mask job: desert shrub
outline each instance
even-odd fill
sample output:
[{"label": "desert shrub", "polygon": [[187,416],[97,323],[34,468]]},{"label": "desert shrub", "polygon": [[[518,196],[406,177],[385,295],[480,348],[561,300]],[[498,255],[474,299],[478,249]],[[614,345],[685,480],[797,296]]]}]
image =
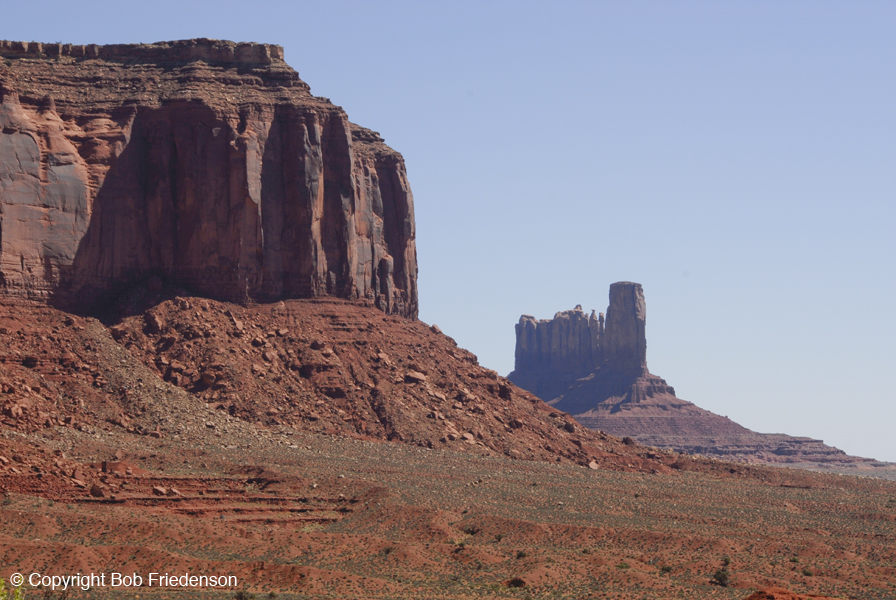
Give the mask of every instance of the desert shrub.
[{"label": "desert shrub", "polygon": [[799,561],[799,560],[795,555],[788,560],[792,563],[798,563]]},{"label": "desert shrub", "polygon": [[500,542],[503,538],[503,534],[499,534],[501,533],[495,535],[495,540],[496,542]]},{"label": "desert shrub", "polygon": [[271,591],[267,596],[269,600],[276,600],[278,596],[277,592]]},{"label": "desert shrub", "polygon": [[518,577],[515,577],[508,581],[508,587],[521,588],[526,586],[526,582],[522,579]]},{"label": "desert shrub", "polygon": [[234,600],[254,600],[254,595],[245,590],[238,590],[234,595]]},{"label": "desert shrub", "polygon": [[628,569],[631,567],[630,566],[626,561],[625,563],[624,561],[617,564],[616,567],[620,569]]},{"label": "desert shrub", "polygon": [[718,585],[723,587],[727,587],[731,583],[729,571],[725,568],[717,570],[712,577],[712,582]]},{"label": "desert shrub", "polygon": [[6,581],[2,578],[0,578],[0,600],[24,600],[25,594],[20,585],[19,587],[7,588]]},{"label": "desert shrub", "polygon": [[528,556],[526,552],[522,550],[519,550],[516,555],[516,559],[520,559],[524,558]]},{"label": "desert shrub", "polygon": [[475,535],[479,533],[481,529],[473,525],[468,525],[470,526],[465,527],[463,531],[468,535]]},{"label": "desert shrub", "polygon": [[801,573],[805,576],[813,576],[813,572],[808,568],[804,568]]},{"label": "desert shrub", "polygon": [[661,573],[666,574],[670,573],[672,571],[672,567],[669,565],[665,565],[660,569],[661,571]]},{"label": "desert shrub", "polygon": [[731,559],[727,556],[724,556],[722,559],[722,564],[727,567],[731,563]]},{"label": "desert shrub", "polygon": [[622,440],[623,444],[628,445],[634,445],[635,441],[630,437],[629,436],[625,436]]}]

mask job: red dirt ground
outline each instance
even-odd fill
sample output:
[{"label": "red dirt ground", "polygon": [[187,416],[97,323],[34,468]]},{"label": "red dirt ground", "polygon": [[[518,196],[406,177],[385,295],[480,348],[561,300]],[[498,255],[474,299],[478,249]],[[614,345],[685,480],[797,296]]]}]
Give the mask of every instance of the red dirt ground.
[{"label": "red dirt ground", "polygon": [[[700,459],[645,448],[585,429],[477,363],[475,357],[433,328],[343,300],[303,301],[247,307],[177,296],[111,324],[43,308],[12,306],[0,308],[0,334],[5,343],[0,368],[0,485],[6,494],[0,506],[0,573],[157,572],[236,575],[241,589],[298,598],[747,598],[806,598],[811,597],[896,598],[896,483]],[[102,591],[119,596],[230,597],[234,591],[144,588]],[[727,588],[710,582],[723,567],[730,575]]]}]

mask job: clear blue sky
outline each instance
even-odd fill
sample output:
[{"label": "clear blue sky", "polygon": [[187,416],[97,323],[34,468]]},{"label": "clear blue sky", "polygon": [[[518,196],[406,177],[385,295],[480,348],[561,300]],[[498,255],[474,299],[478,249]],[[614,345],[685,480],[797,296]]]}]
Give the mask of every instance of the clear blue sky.
[{"label": "clear blue sky", "polygon": [[375,130],[405,156],[416,201],[422,319],[440,327],[478,355],[481,363],[505,374],[513,368],[514,325],[522,312],[545,318],[577,304],[604,311],[610,282],[627,279],[644,284],[648,305],[648,363],[686,399],[759,431],[814,436],[854,454],[896,461],[896,31],[896,3],[890,1],[592,2],[169,2],[148,3],[96,2],[5,2],[0,17],[0,39],[84,43],[149,42],[197,37],[276,43],[313,91],[344,107],[353,121]]}]

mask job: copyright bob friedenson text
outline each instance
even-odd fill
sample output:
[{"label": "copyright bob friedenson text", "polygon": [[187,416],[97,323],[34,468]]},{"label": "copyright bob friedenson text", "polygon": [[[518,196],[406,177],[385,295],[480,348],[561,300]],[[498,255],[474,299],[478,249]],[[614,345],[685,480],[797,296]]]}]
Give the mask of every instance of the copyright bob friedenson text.
[{"label": "copyright bob friedenson text", "polygon": [[232,588],[238,586],[238,578],[233,575],[214,575],[183,573],[160,573],[152,572],[143,575],[135,573],[91,573],[87,574],[53,575],[34,572],[29,574],[14,573],[10,577],[10,583],[17,587],[24,585],[62,591],[77,588],[84,590],[103,588],[161,587],[168,588]]}]

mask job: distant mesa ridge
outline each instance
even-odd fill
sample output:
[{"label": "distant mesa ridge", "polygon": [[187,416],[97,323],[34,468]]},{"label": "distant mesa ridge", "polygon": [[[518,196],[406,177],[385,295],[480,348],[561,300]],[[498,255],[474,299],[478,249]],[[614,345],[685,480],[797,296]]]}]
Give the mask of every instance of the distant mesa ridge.
[{"label": "distant mesa ridge", "polygon": [[101,46],[0,41],[0,294],[9,300],[49,303],[64,309],[90,312],[136,284],[161,279],[206,297],[238,302],[326,296],[365,300],[389,313],[416,317],[418,310],[414,207],[403,158],[372,131],[351,123],[342,108],[310,94],[309,86],[284,61],[281,46],[198,39],[169,42]]},{"label": "distant mesa ridge", "polygon": [[648,370],[646,358],[646,305],[642,285],[630,281],[611,284],[606,315],[593,311],[587,316],[580,305],[573,309],[556,313],[552,319],[540,320],[524,314],[516,326],[515,370],[507,376],[513,383],[533,393],[555,407],[570,414],[584,426],[619,436],[629,436],[641,443],[683,452],[758,462],[799,463],[819,463],[872,461],[846,455],[843,451],[809,438],[756,433],[730,420],[676,397],[674,388]]}]

